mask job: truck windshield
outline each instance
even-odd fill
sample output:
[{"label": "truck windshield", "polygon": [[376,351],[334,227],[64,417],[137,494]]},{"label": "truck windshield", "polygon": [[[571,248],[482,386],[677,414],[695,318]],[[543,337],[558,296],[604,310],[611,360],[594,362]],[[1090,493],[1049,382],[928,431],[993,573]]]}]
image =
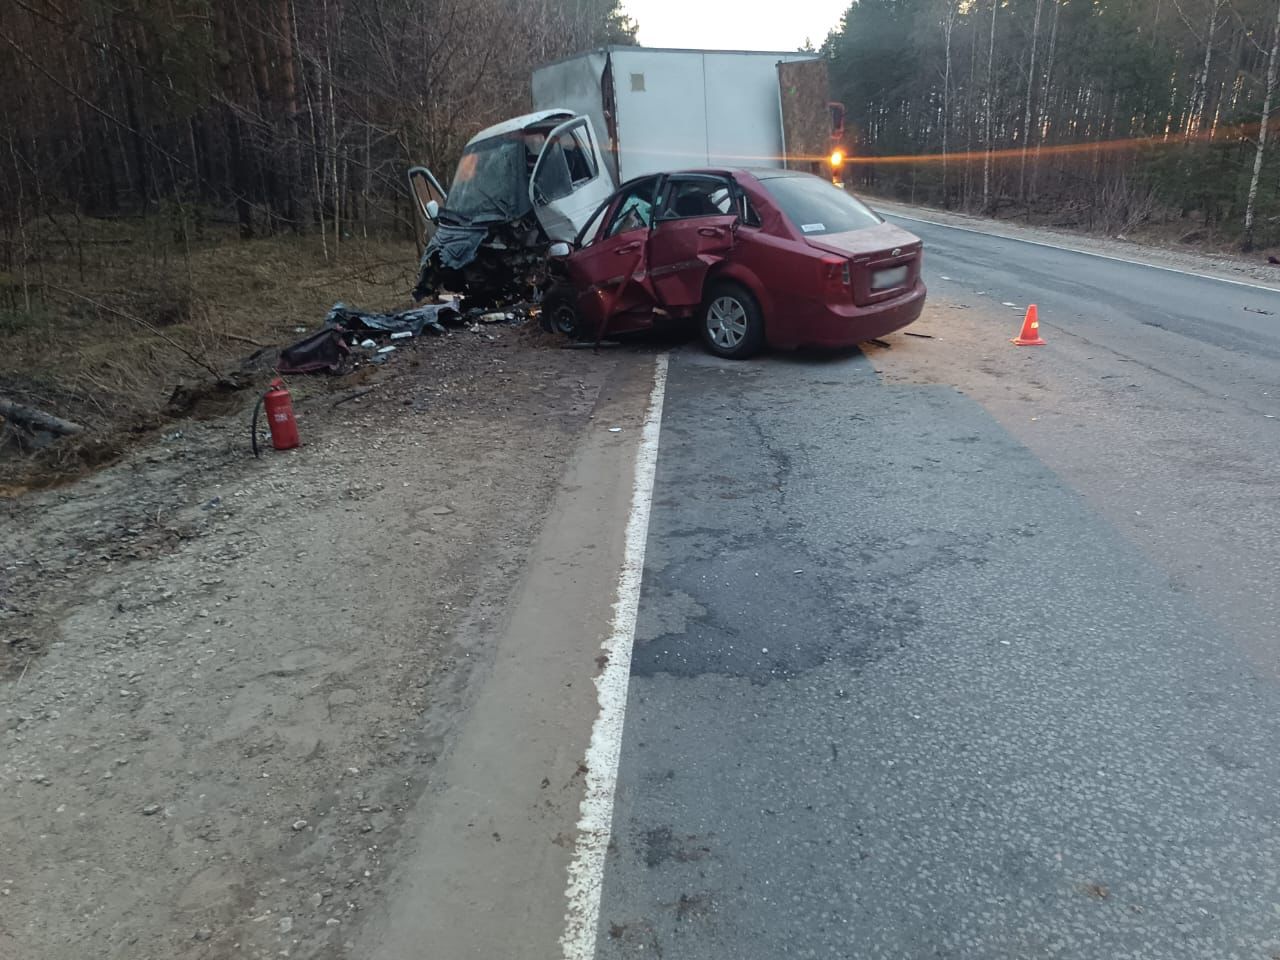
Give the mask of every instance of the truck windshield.
[{"label": "truck windshield", "polygon": [[762,184],[789,220],[806,236],[813,236],[854,231],[875,226],[882,222],[874,212],[844,191],[816,177],[808,176],[790,176],[764,179]]},{"label": "truck windshield", "polygon": [[515,221],[529,213],[531,208],[528,192],[530,168],[529,154],[523,134],[514,134],[495,137],[467,145],[460,159],[442,216],[444,221],[462,224],[483,221]]}]

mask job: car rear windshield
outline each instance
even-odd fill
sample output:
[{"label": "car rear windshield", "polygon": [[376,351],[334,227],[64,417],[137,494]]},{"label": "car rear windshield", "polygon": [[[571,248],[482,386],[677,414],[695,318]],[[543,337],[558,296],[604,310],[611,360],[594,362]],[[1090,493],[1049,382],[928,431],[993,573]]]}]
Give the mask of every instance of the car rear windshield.
[{"label": "car rear windshield", "polygon": [[787,218],[806,236],[814,236],[847,232],[870,228],[882,222],[878,215],[843,190],[816,177],[805,176],[767,178],[761,182]]}]

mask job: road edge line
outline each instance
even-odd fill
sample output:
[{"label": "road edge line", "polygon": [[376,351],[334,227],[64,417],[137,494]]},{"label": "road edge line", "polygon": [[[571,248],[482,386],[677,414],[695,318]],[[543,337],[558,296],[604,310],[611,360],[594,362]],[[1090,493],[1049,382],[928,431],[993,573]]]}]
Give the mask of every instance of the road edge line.
[{"label": "road edge line", "polygon": [[972,227],[950,224],[886,210],[888,216],[913,222],[924,223],[950,229],[972,233],[991,238],[1003,239],[1097,258],[1125,264],[1149,268],[1195,278],[1219,282],[1274,293],[1280,293],[1280,288],[1262,284],[1196,272],[1077,248],[1068,246],[992,232]]},{"label": "road edge line", "polygon": [[564,932],[560,940],[565,960],[594,960],[606,856],[610,841],[619,760],[657,459],[669,357],[665,352],[656,359],[653,386],[636,457],[631,509],[625,530],[623,562],[619,577],[610,634],[601,645],[607,662],[595,680],[599,705],[585,757],[586,770],[584,795],[580,804],[574,853],[568,869],[567,906]]}]

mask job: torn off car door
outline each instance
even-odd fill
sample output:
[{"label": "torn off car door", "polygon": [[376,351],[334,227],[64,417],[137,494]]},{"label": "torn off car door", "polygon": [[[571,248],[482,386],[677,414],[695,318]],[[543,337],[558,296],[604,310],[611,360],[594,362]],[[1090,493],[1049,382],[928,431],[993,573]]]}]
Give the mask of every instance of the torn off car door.
[{"label": "torn off car door", "polygon": [[659,192],[647,260],[649,275],[658,303],[676,315],[689,313],[701,304],[706,276],[711,267],[727,257],[734,247],[738,225],[736,184],[726,178],[706,175],[679,175],[666,178]]},{"label": "torn off car door", "polygon": [[589,118],[580,116],[560,124],[548,135],[535,164],[529,184],[529,195],[536,215],[545,233],[551,240],[572,241],[591,216],[615,189],[612,178],[600,150]]},{"label": "torn off car door", "polygon": [[416,201],[417,212],[420,218],[421,228],[420,234],[423,244],[429,243],[435,234],[438,226],[437,219],[440,211],[445,205],[448,196],[437,180],[428,168],[418,166],[408,169],[407,176],[411,192]]}]

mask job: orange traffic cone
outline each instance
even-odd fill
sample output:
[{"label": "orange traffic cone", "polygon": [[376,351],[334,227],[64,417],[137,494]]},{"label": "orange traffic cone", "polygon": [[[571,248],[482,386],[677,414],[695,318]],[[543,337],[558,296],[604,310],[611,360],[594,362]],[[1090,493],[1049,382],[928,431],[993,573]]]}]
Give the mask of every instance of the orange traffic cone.
[{"label": "orange traffic cone", "polygon": [[1010,341],[1014,344],[1019,346],[1038,345],[1045,345],[1046,343],[1039,335],[1038,311],[1036,304],[1030,304],[1027,310],[1019,336]]}]

